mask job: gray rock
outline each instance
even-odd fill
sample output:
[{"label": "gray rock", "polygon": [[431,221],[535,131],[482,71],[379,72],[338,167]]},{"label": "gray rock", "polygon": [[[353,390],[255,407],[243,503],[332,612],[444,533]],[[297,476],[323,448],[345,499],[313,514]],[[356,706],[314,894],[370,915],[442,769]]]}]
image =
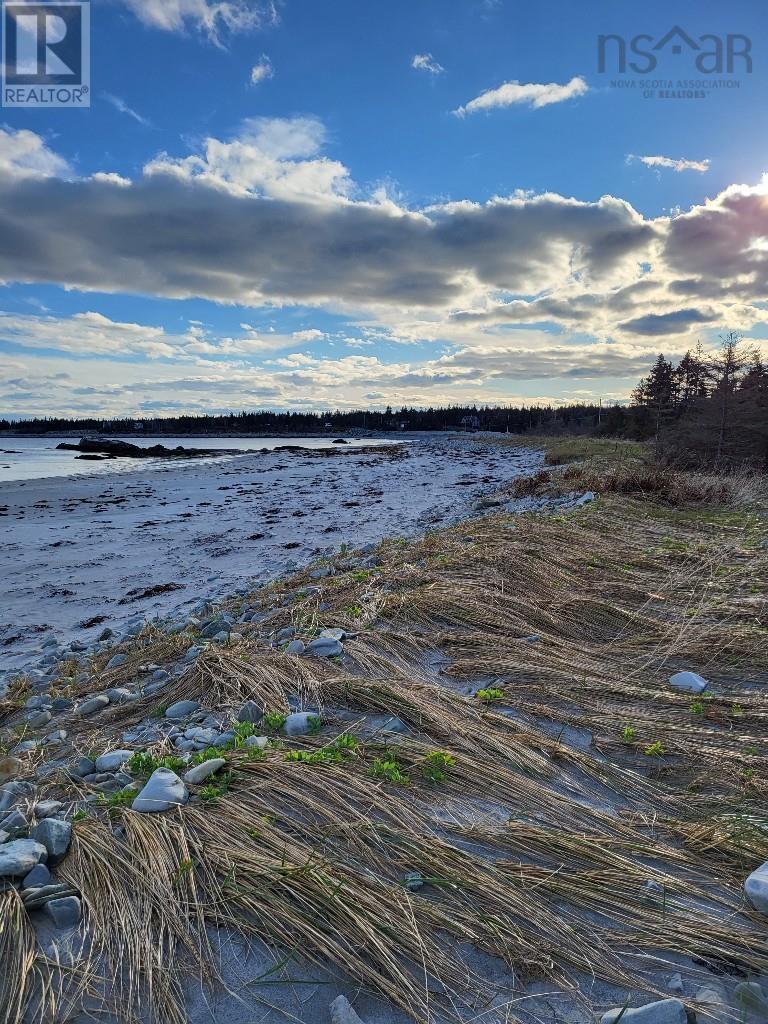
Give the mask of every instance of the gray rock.
[{"label": "gray rock", "polygon": [[330,657],[339,655],[343,653],[343,647],[339,640],[328,637],[319,637],[307,644],[307,652],[318,657]]},{"label": "gray rock", "polygon": [[95,765],[95,770],[100,773],[118,771],[132,756],[134,751],[122,749],[118,749],[103,754],[96,758]]},{"label": "gray rock", "polygon": [[621,1015],[621,1024],[687,1024],[687,1017],[684,1005],[679,999],[672,998],[652,1002],[640,1007],[628,1009],[620,1008],[612,1009],[602,1015],[601,1020],[602,1024],[613,1024]]},{"label": "gray rock", "polygon": [[82,912],[80,899],[74,895],[52,900],[45,904],[45,910],[55,925],[60,928],[73,928],[80,922]]},{"label": "gray rock", "polygon": [[97,638],[98,642],[103,642],[111,638],[114,634],[112,629],[106,626],[99,634]]},{"label": "gray rock", "polygon": [[183,777],[184,782],[194,785],[199,785],[211,775],[226,765],[226,760],[223,758],[213,758],[193,767],[186,772]]},{"label": "gray rock", "polygon": [[33,696],[27,699],[24,706],[30,709],[38,709],[44,707],[50,703],[50,698],[46,695],[36,695],[38,696]]},{"label": "gray rock", "polygon": [[244,741],[244,747],[249,748],[257,748],[263,750],[269,745],[269,738],[265,736],[249,736]]},{"label": "gray rock", "polygon": [[222,617],[212,620],[203,627],[201,631],[201,637],[208,639],[214,638],[221,632],[228,634],[231,628],[231,623]]},{"label": "gray rock", "polygon": [[111,657],[105,666],[106,670],[111,670],[124,666],[128,661],[128,656],[122,653],[118,653]]},{"label": "gray rock", "polygon": [[347,635],[344,629],[334,627],[323,629],[320,633],[320,637],[333,639],[339,641],[343,640]]},{"label": "gray rock", "polygon": [[293,655],[301,655],[305,653],[306,648],[304,642],[299,639],[295,639],[290,641],[285,648],[285,653]]},{"label": "gray rock", "polygon": [[17,877],[26,876],[40,862],[47,858],[47,851],[45,846],[33,839],[17,839],[6,843],[0,846],[0,878]]},{"label": "gray rock", "polygon": [[280,629],[276,634],[275,638],[277,642],[283,642],[292,639],[296,631],[294,626],[289,626]]},{"label": "gray rock", "polygon": [[156,769],[133,802],[132,809],[139,812],[148,813],[161,812],[186,803],[188,799],[188,791],[182,780],[170,769],[161,767]]},{"label": "gray rock", "polygon": [[109,705],[109,699],[105,694],[100,694],[88,699],[78,706],[75,713],[81,716],[89,716]]},{"label": "gray rock", "polygon": [[230,731],[226,731],[215,736],[212,745],[216,747],[223,747],[235,740],[235,733]]},{"label": "gray rock", "polygon": [[0,821],[0,829],[7,833],[18,830],[27,828],[28,824],[27,817],[18,809],[13,811]]},{"label": "gray rock", "polygon": [[134,695],[128,688],[122,687],[106,689],[105,693],[111,704],[120,704],[128,702],[134,698]]},{"label": "gray rock", "polygon": [[365,1024],[355,1011],[347,998],[343,995],[340,995],[330,1003],[330,1010],[331,1024]]},{"label": "gray rock", "polygon": [[285,734],[289,736],[298,736],[310,733],[313,719],[319,719],[320,716],[315,713],[307,712],[295,712],[287,716],[286,722],[284,728]]},{"label": "gray rock", "polygon": [[35,729],[41,728],[48,724],[52,719],[52,715],[50,711],[45,710],[41,710],[29,716],[27,720],[28,727]]},{"label": "gray rock", "polygon": [[33,784],[29,782],[22,782],[13,781],[3,784],[0,788],[0,813],[5,813],[9,811],[18,803],[29,798],[34,794],[35,788]]},{"label": "gray rock", "polygon": [[707,689],[708,683],[702,676],[690,671],[684,671],[675,674],[669,677],[669,685],[673,688],[685,692],[699,694],[703,692]]},{"label": "gray rock", "polygon": [[768,914],[768,862],[766,862],[750,874],[745,882],[744,887],[747,898],[754,908],[763,914]]},{"label": "gray rock", "polygon": [[261,706],[254,701],[249,700],[241,707],[236,718],[240,722],[259,723],[263,718],[264,712]]},{"label": "gray rock", "polygon": [[24,878],[22,883],[23,889],[46,886],[51,882],[51,874],[47,867],[43,864],[37,864]]},{"label": "gray rock", "polygon": [[200,705],[199,701],[183,700],[175,703],[168,708],[165,712],[165,717],[174,720],[179,720],[187,717],[199,709]]},{"label": "gray rock", "polygon": [[667,988],[671,991],[677,994],[683,994],[684,990],[682,975],[678,972],[673,975],[668,979]]},{"label": "gray rock", "polygon": [[34,811],[36,818],[40,820],[51,816],[57,813],[64,806],[61,801],[52,799],[39,802],[35,804]]},{"label": "gray rock", "polygon": [[70,822],[54,818],[46,818],[38,824],[32,833],[32,838],[43,845],[48,853],[47,862],[52,865],[59,863],[66,856],[71,840],[72,827]]},{"label": "gray rock", "polygon": [[93,774],[96,770],[95,763],[92,759],[85,757],[79,757],[70,770],[70,775],[76,778],[82,778]]},{"label": "gray rock", "polygon": [[53,699],[51,706],[51,711],[58,712],[69,710],[74,706],[74,702],[71,699],[60,697]]},{"label": "gray rock", "polygon": [[735,987],[733,993],[736,1003],[750,1014],[755,1016],[758,1021],[768,1021],[768,996],[759,983],[753,982],[740,982]]}]

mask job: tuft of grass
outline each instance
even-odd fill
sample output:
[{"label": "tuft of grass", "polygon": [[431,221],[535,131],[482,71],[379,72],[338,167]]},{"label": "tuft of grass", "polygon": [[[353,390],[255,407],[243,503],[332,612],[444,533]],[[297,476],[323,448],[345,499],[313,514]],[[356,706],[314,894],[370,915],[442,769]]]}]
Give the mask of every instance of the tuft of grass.
[{"label": "tuft of grass", "polygon": [[622,738],[625,743],[630,743],[634,741],[636,737],[637,733],[636,729],[630,725],[626,725],[622,730]]},{"label": "tuft of grass", "polygon": [[368,774],[371,778],[385,780],[392,783],[403,785],[407,785],[410,781],[410,777],[402,771],[402,769],[398,762],[392,757],[376,758],[369,769]]},{"label": "tuft of grass", "polygon": [[272,711],[270,712],[266,712],[263,719],[263,723],[268,731],[276,733],[280,731],[284,726],[287,720],[287,715],[277,711]]},{"label": "tuft of grass", "polygon": [[442,751],[432,751],[426,757],[422,767],[422,774],[425,779],[432,782],[441,782],[446,779],[448,770],[455,767],[456,763],[455,759],[452,754]]},{"label": "tuft of grass", "polygon": [[660,757],[664,756],[664,749],[661,741],[655,741],[648,745],[644,750],[645,755],[651,757]]},{"label": "tuft of grass", "polygon": [[503,690],[496,688],[486,688],[477,690],[476,696],[482,703],[491,703],[499,701],[503,699],[504,695]]},{"label": "tuft of grass", "polygon": [[148,752],[136,751],[126,763],[127,768],[131,774],[141,778],[148,778],[158,768],[163,767],[178,773],[187,767],[186,761],[181,757],[174,755],[169,755],[158,757]]}]

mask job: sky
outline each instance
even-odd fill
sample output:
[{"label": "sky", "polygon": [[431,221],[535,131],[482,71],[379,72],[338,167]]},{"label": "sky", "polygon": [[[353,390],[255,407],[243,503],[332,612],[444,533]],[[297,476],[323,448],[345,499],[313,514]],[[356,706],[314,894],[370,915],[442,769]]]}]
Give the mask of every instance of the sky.
[{"label": "sky", "polygon": [[[682,2],[466,0],[92,0],[90,108],[0,108],[0,415],[139,416],[262,409],[309,409],[624,400],[660,351],[674,360],[699,342],[711,348],[726,329],[768,351],[768,106],[767,7],[751,2]],[[607,36],[604,66],[599,63],[599,36]],[[617,65],[621,45],[627,47],[624,71]]]}]

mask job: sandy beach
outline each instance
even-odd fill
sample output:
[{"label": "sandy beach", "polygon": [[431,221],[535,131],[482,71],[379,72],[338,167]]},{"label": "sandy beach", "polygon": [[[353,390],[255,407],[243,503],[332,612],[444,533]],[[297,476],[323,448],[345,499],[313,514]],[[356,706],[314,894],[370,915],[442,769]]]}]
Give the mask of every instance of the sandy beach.
[{"label": "sandy beach", "polygon": [[4,483],[0,500],[0,572],[4,581],[0,623],[0,662],[5,669],[18,669],[47,640],[92,642],[106,626],[113,630],[228,594],[241,585],[258,583],[349,544],[357,548],[393,535],[410,535],[430,527],[447,524],[469,514],[480,495],[490,493],[541,464],[541,455],[501,446],[489,438],[438,434],[412,438],[397,449],[358,451],[340,446],[330,453],[309,451],[254,453],[201,464],[142,466],[120,473]]}]

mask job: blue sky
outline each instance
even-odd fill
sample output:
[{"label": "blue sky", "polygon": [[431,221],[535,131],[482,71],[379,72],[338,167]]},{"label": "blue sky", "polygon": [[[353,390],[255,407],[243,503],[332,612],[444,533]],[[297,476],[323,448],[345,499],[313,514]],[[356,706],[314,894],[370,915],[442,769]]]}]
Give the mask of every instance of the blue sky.
[{"label": "blue sky", "polygon": [[[421,0],[417,3],[287,0],[274,6],[233,0],[92,0],[92,104],[90,109],[0,109],[0,391],[0,415],[128,413],[492,401],[623,399],[658,350],[673,357],[731,327],[758,341],[766,336],[766,92],[768,12],[755,3],[703,4],[613,2],[524,4],[510,0]],[[677,24],[691,40],[738,33],[751,39],[752,73],[701,74],[686,43],[676,56],[667,44],[652,75],[598,72],[597,36],[647,34],[654,43]],[[680,79],[705,81],[698,97],[678,96]]]}]

